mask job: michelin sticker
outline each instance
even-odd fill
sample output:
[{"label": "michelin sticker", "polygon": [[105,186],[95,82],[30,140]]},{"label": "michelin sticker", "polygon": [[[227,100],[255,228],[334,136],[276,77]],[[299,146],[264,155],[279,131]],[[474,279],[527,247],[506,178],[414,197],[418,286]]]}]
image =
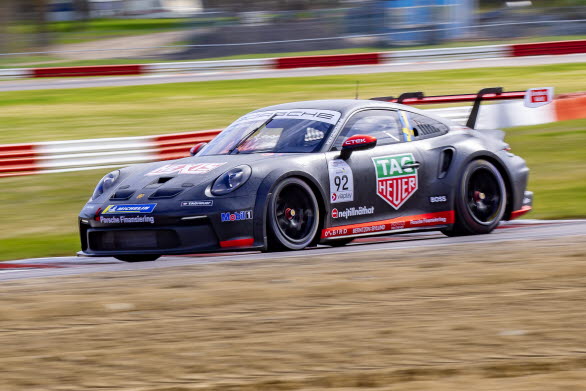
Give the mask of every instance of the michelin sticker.
[{"label": "michelin sticker", "polygon": [[330,183],[330,203],[336,203],[353,201],[354,186],[353,179],[353,174],[349,165],[344,160],[336,159],[328,162],[329,177]]},{"label": "michelin sticker", "polygon": [[105,214],[117,214],[138,213],[152,213],[155,208],[157,204],[126,204],[124,205],[109,205],[100,213]]}]

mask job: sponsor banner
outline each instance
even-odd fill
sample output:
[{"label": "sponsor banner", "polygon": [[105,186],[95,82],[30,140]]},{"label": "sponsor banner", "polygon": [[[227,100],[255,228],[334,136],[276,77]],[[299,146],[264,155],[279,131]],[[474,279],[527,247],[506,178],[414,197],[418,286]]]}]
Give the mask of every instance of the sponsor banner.
[{"label": "sponsor banner", "polygon": [[146,176],[164,175],[179,174],[205,174],[225,164],[225,162],[220,163],[207,163],[185,164],[168,164],[158,168],[144,175]]},{"label": "sponsor banner", "polygon": [[368,215],[374,214],[374,207],[361,206],[357,208],[353,207],[349,208],[345,208],[345,210],[339,210],[336,208],[332,209],[331,215],[333,219],[343,218],[347,219],[350,217]]},{"label": "sponsor banner", "polygon": [[323,122],[334,125],[337,123],[341,115],[338,111],[325,110],[303,109],[294,109],[292,110],[269,111],[255,112],[251,113],[239,118],[236,122],[262,121],[267,119],[276,113],[274,119],[294,119],[313,120]]},{"label": "sponsor banner", "polygon": [[447,202],[447,196],[431,196],[430,199],[430,203],[442,203]]},{"label": "sponsor banner", "polygon": [[343,159],[336,159],[328,162],[328,166],[330,185],[330,203],[336,203],[353,201],[354,186],[353,175],[351,168]]},{"label": "sponsor banner", "polygon": [[542,88],[532,88],[527,91],[524,98],[524,103],[526,107],[533,108],[542,106],[550,103],[553,101],[554,93],[554,87],[544,87]]},{"label": "sponsor banner", "polygon": [[100,223],[109,224],[126,224],[147,223],[154,224],[156,219],[152,216],[145,216],[147,215],[139,216],[134,216],[128,217],[123,215],[121,216],[116,216],[108,217],[100,216],[99,219]]},{"label": "sponsor banner", "polygon": [[231,212],[221,213],[221,221],[224,222],[230,222],[237,221],[248,220],[252,219],[252,210],[247,210],[249,211],[245,211]]},{"label": "sponsor banner", "polygon": [[377,181],[376,185],[377,194],[397,211],[418,189],[418,178],[416,168],[403,168],[404,165],[410,164],[416,162],[412,153],[382,157],[372,158],[376,173]]},{"label": "sponsor banner", "polygon": [[140,213],[152,213],[155,208],[157,204],[136,204],[114,205],[108,205],[100,214],[117,214]]},{"label": "sponsor banner", "polygon": [[395,218],[387,220],[328,228],[322,230],[321,238],[325,238],[362,235],[373,233],[398,230],[431,226],[450,224],[454,222],[454,211],[441,212]]},{"label": "sponsor banner", "polygon": [[202,201],[182,201],[181,204],[182,207],[206,207],[213,206],[213,200],[204,200]]}]

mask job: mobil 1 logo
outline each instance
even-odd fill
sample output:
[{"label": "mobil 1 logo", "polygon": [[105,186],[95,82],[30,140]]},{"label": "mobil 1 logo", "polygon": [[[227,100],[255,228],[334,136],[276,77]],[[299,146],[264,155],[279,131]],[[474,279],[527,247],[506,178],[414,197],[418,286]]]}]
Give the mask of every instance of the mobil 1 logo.
[{"label": "mobil 1 logo", "polygon": [[329,177],[330,183],[330,203],[337,203],[353,201],[354,186],[352,168],[343,160],[339,159],[335,159],[328,162]]},{"label": "mobil 1 logo", "polygon": [[415,162],[414,156],[410,153],[405,154],[372,158],[375,167],[377,183],[376,188],[378,196],[382,198],[397,211],[418,189],[418,176],[415,168],[403,168],[403,166]]}]

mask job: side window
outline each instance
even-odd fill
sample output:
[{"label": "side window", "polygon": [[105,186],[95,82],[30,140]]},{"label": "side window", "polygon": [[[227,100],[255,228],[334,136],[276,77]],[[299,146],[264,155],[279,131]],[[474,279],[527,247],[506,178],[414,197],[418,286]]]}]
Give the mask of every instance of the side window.
[{"label": "side window", "polygon": [[332,150],[340,150],[342,145],[343,141],[349,137],[360,134],[372,136],[377,138],[377,145],[383,145],[401,142],[402,140],[400,124],[397,111],[388,110],[366,110],[357,113],[350,118],[344,127],[334,143]]},{"label": "side window", "polygon": [[449,130],[448,126],[439,121],[436,120],[417,113],[408,112],[407,114],[410,120],[410,124],[414,131],[414,135],[416,136],[416,139],[422,139],[427,138],[434,137],[445,134]]}]

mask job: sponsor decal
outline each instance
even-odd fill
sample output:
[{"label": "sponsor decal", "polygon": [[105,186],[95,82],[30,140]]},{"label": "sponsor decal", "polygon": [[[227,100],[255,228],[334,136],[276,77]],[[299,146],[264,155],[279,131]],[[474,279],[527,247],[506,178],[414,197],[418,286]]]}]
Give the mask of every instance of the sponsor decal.
[{"label": "sponsor decal", "polygon": [[336,124],[341,115],[338,111],[324,110],[302,109],[294,109],[292,110],[270,111],[257,112],[248,114],[238,119],[236,122],[240,122],[259,121],[266,120],[274,114],[276,114],[274,119],[282,119],[284,118],[295,119],[314,120],[331,124]]},{"label": "sponsor decal", "polygon": [[344,160],[339,159],[335,159],[328,162],[328,166],[330,185],[330,203],[336,203],[353,201],[354,186],[353,179],[353,174],[351,168]]},{"label": "sponsor decal", "polygon": [[353,207],[349,208],[345,208],[345,210],[340,210],[340,211],[336,208],[332,209],[332,218],[336,219],[339,218],[343,218],[347,219],[350,217],[374,214],[374,207],[361,206],[357,208]]},{"label": "sponsor decal", "polygon": [[553,87],[546,87],[542,88],[534,88],[527,90],[524,99],[524,103],[526,107],[533,108],[542,106],[551,103],[553,99],[554,91]]},{"label": "sponsor decal", "polygon": [[412,153],[397,155],[384,157],[372,158],[375,168],[377,181],[376,186],[377,194],[397,211],[418,189],[418,178],[416,168],[403,168],[404,165],[416,162]]},{"label": "sponsor decal", "polygon": [[155,208],[157,204],[126,204],[124,205],[108,205],[102,212],[102,214],[118,214],[139,213],[152,213]]},{"label": "sponsor decal", "polygon": [[232,212],[221,213],[221,221],[224,222],[231,222],[235,221],[248,220],[252,219],[252,212],[253,211],[249,210],[248,211],[244,211]]},{"label": "sponsor decal", "polygon": [[361,235],[380,232],[391,231],[413,228],[451,224],[454,222],[454,211],[441,212],[426,214],[412,216],[400,217],[387,220],[341,226],[323,229],[321,234],[321,238],[325,238],[346,236]]},{"label": "sponsor decal", "polygon": [[142,193],[138,195],[137,198],[138,199],[140,199],[144,197],[145,195],[146,194]]},{"label": "sponsor decal", "polygon": [[433,203],[440,203],[447,202],[447,196],[431,196],[430,198],[430,202]]},{"label": "sponsor decal", "polygon": [[225,164],[225,162],[220,163],[208,163],[186,164],[168,164],[158,168],[144,175],[146,176],[164,175],[179,174],[205,174]]},{"label": "sponsor decal", "polygon": [[204,200],[202,201],[182,201],[181,204],[182,207],[206,207],[213,206],[213,200]]},{"label": "sponsor decal", "polygon": [[147,223],[154,224],[156,219],[152,216],[145,216],[147,215],[139,216],[134,216],[128,217],[123,215],[121,216],[115,216],[109,217],[99,216],[99,223],[110,224],[128,224],[143,223]]}]

